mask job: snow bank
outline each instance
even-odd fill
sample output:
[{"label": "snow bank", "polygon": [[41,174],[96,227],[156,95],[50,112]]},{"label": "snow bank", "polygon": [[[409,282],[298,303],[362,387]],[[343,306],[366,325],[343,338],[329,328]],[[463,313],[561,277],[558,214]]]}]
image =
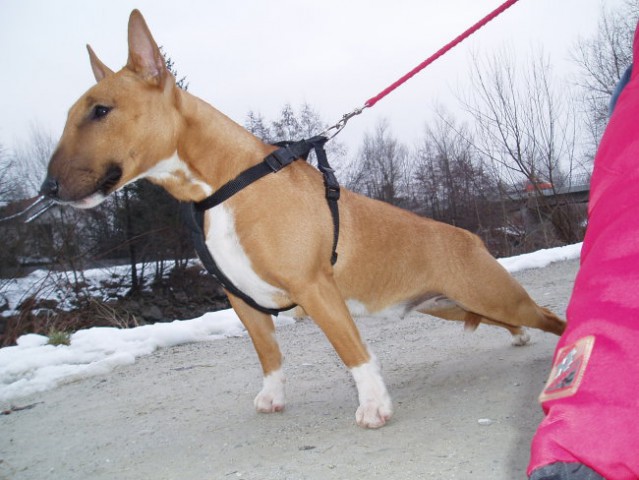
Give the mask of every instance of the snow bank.
[{"label": "snow bank", "polygon": [[543,268],[555,262],[570,260],[579,258],[581,253],[582,243],[548,249],[544,249],[534,252],[517,256],[499,259],[497,260],[511,273],[527,269],[536,268]]},{"label": "snow bank", "polygon": [[[130,329],[119,329],[108,327],[96,327],[79,331],[72,335],[70,345],[51,346],[47,344],[48,337],[32,334],[22,336],[18,340],[18,345],[0,349],[0,401],[4,401],[56,387],[58,385],[86,377],[107,373],[120,365],[132,364],[137,357],[149,354],[159,348],[164,348],[187,343],[208,341],[227,337],[244,335],[245,331],[239,319],[231,309],[209,313],[197,319],[153,324]],[[277,321],[278,325],[294,323],[293,319],[281,316]]]}]

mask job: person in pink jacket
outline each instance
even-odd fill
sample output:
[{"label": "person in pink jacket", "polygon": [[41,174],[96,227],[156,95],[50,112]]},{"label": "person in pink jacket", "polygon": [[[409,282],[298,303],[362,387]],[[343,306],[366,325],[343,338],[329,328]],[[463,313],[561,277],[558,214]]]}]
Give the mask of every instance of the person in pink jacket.
[{"label": "person in pink jacket", "polygon": [[[589,199],[589,221],[581,255],[581,264],[567,312],[567,327],[557,346],[549,378],[540,398],[545,415],[532,441],[528,474],[531,480],[599,480],[639,480],[639,68],[628,70],[622,79],[611,104],[613,111],[596,155]],[[635,59],[639,51],[639,35],[636,30],[633,48]]]}]

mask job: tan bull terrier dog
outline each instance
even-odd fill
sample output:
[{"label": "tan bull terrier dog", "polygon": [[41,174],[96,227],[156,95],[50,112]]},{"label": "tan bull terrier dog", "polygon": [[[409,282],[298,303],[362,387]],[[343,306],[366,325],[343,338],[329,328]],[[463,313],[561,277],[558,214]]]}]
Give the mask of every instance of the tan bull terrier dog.
[{"label": "tan bull terrier dog", "polygon": [[[381,428],[392,416],[392,404],[375,358],[360,337],[352,315],[386,313],[400,317],[412,310],[461,322],[472,328],[483,322],[508,328],[518,345],[529,340],[524,325],[561,335],[566,324],[550,311],[537,305],[487,250],[480,239],[467,231],[425,218],[343,189],[339,201],[339,225],[338,260],[332,265],[333,231],[331,213],[325,203],[325,188],[322,175],[305,161],[296,161],[274,174],[265,176],[226,201],[204,212],[205,246],[225,276],[243,292],[267,309],[297,304],[318,324],[352,374],[360,397],[355,419],[361,427]],[[142,177],[162,186],[179,201],[199,202],[277,149],[263,142],[200,99],[176,87],[174,77],[167,71],[163,58],[140,12],[131,13],[128,29],[129,53],[127,66],[113,73],[88,46],[91,66],[97,82],[71,107],[63,134],[50,162],[41,193],[59,203],[87,209],[100,204],[109,194]],[[228,291],[231,304],[251,336],[264,372],[263,387],[253,402],[258,412],[280,412],[286,406],[281,354],[275,338],[273,318]]]}]

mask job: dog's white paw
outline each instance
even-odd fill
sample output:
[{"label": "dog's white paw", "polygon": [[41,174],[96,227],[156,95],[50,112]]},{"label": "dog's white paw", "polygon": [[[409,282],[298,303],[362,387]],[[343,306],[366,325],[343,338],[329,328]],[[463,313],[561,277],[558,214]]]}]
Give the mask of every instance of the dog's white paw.
[{"label": "dog's white paw", "polygon": [[262,390],[258,394],[254,400],[254,404],[257,411],[261,413],[271,413],[283,411],[285,406],[285,378],[281,370],[277,370],[264,377]]},{"label": "dog's white paw", "polygon": [[351,369],[352,374],[357,386],[359,399],[360,404],[356,412],[356,420],[358,425],[364,428],[378,428],[383,426],[391,417],[393,412],[391,400],[381,376],[379,366],[373,357],[369,362]]},{"label": "dog's white paw", "polygon": [[522,328],[520,332],[520,333],[513,335],[512,340],[512,345],[515,346],[523,346],[527,345],[530,341],[531,339],[530,335],[526,329]]},{"label": "dog's white paw", "polygon": [[392,404],[389,397],[388,399],[380,404],[373,402],[368,402],[359,406],[356,412],[356,421],[359,426],[365,428],[379,428],[385,425],[392,415]]}]

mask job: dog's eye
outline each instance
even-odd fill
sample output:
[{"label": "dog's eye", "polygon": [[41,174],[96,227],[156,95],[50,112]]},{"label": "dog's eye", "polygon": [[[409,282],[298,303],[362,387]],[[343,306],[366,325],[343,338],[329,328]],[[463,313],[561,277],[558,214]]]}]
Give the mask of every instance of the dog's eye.
[{"label": "dog's eye", "polygon": [[93,109],[92,115],[92,119],[97,120],[98,120],[106,116],[111,110],[111,108],[106,106],[100,105],[96,105]]}]

